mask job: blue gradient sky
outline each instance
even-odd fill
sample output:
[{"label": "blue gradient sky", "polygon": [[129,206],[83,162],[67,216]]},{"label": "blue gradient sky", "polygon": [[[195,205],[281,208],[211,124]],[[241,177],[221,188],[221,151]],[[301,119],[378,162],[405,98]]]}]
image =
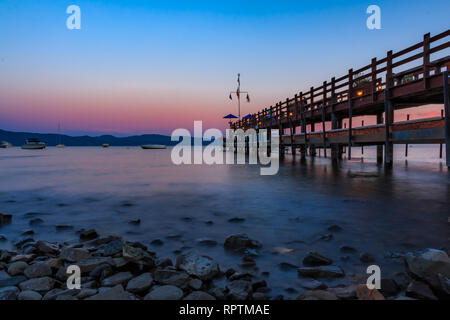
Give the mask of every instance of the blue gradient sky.
[{"label": "blue gradient sky", "polygon": [[[388,49],[398,50],[420,41],[424,33],[439,33],[449,28],[450,2],[442,0],[424,1],[200,1],[53,1],[1,0],[0,6],[0,129],[42,132],[55,132],[60,121],[65,133],[117,133],[121,134],[168,133],[179,127],[191,128],[194,120],[204,120],[205,126],[224,127],[226,123],[222,116],[231,112],[236,113],[236,105],[228,100],[228,92],[236,88],[236,73],[242,73],[242,89],[251,91],[252,103],[243,105],[243,114],[253,112],[331,78],[345,74],[350,67],[358,67],[368,64],[371,58],[384,56]],[[366,28],[366,8],[372,3],[382,8],[382,30],[371,31]],[[66,8],[72,4],[80,5],[82,15],[82,30],[68,30],[65,25],[67,17]]]}]

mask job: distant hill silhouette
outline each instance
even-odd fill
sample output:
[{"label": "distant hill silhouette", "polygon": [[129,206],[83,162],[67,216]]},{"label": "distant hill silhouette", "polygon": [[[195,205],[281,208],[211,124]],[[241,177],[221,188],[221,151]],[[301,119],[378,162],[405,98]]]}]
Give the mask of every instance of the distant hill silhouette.
[{"label": "distant hill silhouette", "polygon": [[31,138],[36,138],[43,142],[47,142],[49,146],[55,146],[58,144],[63,144],[67,146],[100,146],[106,143],[112,146],[138,146],[146,144],[151,144],[174,145],[178,142],[172,142],[170,136],[155,134],[149,134],[125,137],[117,137],[110,135],[104,135],[95,137],[87,136],[71,136],[59,134],[46,134],[22,132],[15,132],[0,130],[0,141],[7,141],[16,146],[20,146],[24,144],[26,139]]}]

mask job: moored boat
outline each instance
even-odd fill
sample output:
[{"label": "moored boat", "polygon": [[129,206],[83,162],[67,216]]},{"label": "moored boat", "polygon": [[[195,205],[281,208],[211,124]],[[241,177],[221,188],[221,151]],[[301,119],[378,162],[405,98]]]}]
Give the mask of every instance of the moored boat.
[{"label": "moored boat", "polygon": [[29,138],[31,139],[27,139],[25,144],[21,147],[22,149],[37,150],[46,148],[47,144],[46,142],[42,142],[37,139],[33,138]]},{"label": "moored boat", "polygon": [[6,141],[2,141],[0,145],[0,148],[9,148],[14,146],[10,143]]},{"label": "moored boat", "polygon": [[165,145],[157,145],[154,144],[150,145],[142,145],[141,148],[144,149],[165,149],[168,147]]},{"label": "moored boat", "polygon": [[108,148],[109,146],[110,145],[106,143],[101,146],[104,148]]}]

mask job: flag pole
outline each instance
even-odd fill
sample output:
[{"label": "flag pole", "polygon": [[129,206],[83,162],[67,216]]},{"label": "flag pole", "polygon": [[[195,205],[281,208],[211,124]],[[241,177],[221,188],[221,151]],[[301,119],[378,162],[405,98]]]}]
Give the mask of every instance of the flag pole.
[{"label": "flag pole", "polygon": [[239,121],[241,120],[240,107],[240,73],[238,73],[238,96],[237,94],[238,98],[238,113]]},{"label": "flag pole", "polygon": [[246,91],[241,92],[240,87],[240,73],[238,73],[238,80],[237,78],[238,85],[237,90],[234,92],[230,92],[230,96],[229,97],[231,101],[232,99],[232,94],[236,94],[238,101],[238,117],[239,123],[241,120],[241,113],[240,109],[241,109],[240,95],[243,94],[247,94],[247,101],[250,102],[249,93]]}]

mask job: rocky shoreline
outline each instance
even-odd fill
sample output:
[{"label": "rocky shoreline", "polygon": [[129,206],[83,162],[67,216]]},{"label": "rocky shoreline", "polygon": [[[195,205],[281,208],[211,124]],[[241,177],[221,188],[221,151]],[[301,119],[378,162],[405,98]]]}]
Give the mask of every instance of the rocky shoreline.
[{"label": "rocky shoreline", "polygon": [[[207,256],[193,252],[179,254],[175,260],[160,257],[140,242],[130,242],[115,236],[100,237],[95,230],[79,230],[79,240],[69,243],[60,243],[38,240],[28,237],[14,244],[16,251],[0,250],[0,300],[182,300],[281,300],[283,296],[273,296],[266,280],[267,272],[240,272],[233,269],[222,270],[217,262]],[[323,281],[331,278],[344,279],[347,275],[342,268],[334,264],[332,260],[312,251],[304,257],[302,267],[293,266],[297,271],[302,287],[306,290],[296,298],[300,300],[345,300],[424,299],[431,300],[450,298],[450,259],[447,252],[434,249],[426,249],[421,251],[408,253],[403,258],[405,262],[405,273],[402,281],[395,279],[381,279],[381,290],[369,290],[362,279],[351,285],[338,285],[329,288]],[[256,265],[257,250],[262,247],[261,243],[243,234],[235,234],[226,238],[223,245],[227,249],[243,256],[241,266],[251,267]],[[67,268],[71,265],[79,266],[81,273],[81,289],[67,289]],[[371,262],[372,257],[367,253],[360,256],[361,261]],[[341,252],[350,252],[352,247],[341,248]]]}]

